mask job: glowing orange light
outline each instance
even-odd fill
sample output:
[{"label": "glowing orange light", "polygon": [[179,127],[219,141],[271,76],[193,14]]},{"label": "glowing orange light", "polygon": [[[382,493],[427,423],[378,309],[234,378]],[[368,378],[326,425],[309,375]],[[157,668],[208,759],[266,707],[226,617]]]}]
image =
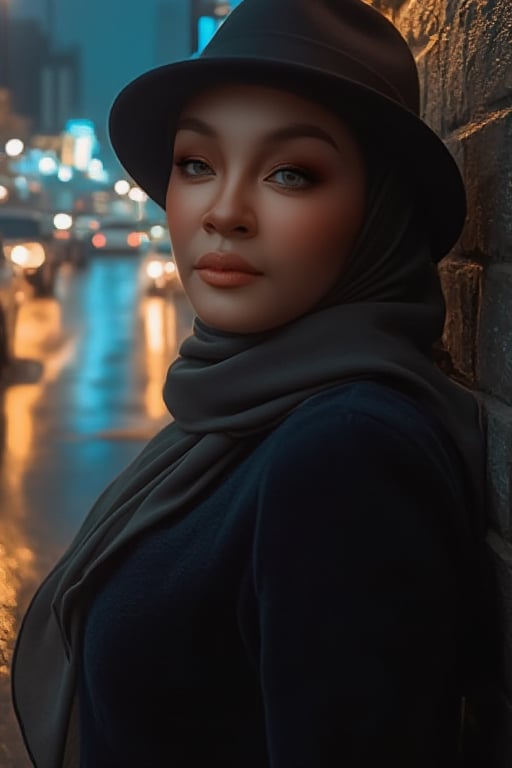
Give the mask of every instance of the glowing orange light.
[{"label": "glowing orange light", "polygon": [[55,229],[54,234],[55,239],[62,240],[68,240],[70,237],[70,232],[66,230],[56,230]]},{"label": "glowing orange light", "polygon": [[130,247],[136,247],[140,246],[141,242],[141,233],[137,232],[131,232],[128,236],[127,238],[127,242]]},{"label": "glowing orange light", "polygon": [[106,238],[103,234],[99,233],[96,233],[92,238],[91,240],[92,244],[95,248],[101,248],[105,247],[107,240],[106,242]]},{"label": "glowing orange light", "polygon": [[165,377],[169,358],[174,358],[177,353],[178,340],[177,321],[177,311],[174,303],[163,301],[159,298],[145,299],[141,307],[144,325],[145,347],[145,368],[147,379],[144,400],[145,409],[149,418],[156,420],[166,417],[166,408],[162,396],[162,381]]}]

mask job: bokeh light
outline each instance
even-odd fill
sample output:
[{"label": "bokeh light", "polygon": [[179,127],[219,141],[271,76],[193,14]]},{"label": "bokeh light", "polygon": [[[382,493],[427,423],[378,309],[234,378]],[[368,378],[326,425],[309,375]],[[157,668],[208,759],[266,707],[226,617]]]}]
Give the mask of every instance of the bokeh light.
[{"label": "bokeh light", "polygon": [[58,167],[57,162],[54,157],[50,156],[43,156],[40,160],[38,165],[40,173],[43,175],[53,175],[57,173]]},{"label": "bokeh light", "polygon": [[17,157],[23,153],[24,149],[24,143],[20,139],[14,138],[7,141],[5,145],[5,150],[6,154],[10,157]]},{"label": "bokeh light", "polygon": [[60,181],[64,182],[68,182],[72,180],[73,176],[73,171],[71,167],[64,165],[60,165],[58,172],[58,177]]},{"label": "bokeh light", "polygon": [[132,187],[129,192],[128,195],[131,200],[135,202],[145,202],[147,199],[147,195],[143,190],[138,187]]},{"label": "bokeh light", "polygon": [[64,213],[59,213],[54,216],[53,221],[55,228],[59,230],[69,230],[72,226],[73,220],[71,215]]},{"label": "bokeh light", "polygon": [[130,190],[130,185],[128,181],[120,179],[115,183],[114,188],[115,192],[120,195],[127,195]]}]

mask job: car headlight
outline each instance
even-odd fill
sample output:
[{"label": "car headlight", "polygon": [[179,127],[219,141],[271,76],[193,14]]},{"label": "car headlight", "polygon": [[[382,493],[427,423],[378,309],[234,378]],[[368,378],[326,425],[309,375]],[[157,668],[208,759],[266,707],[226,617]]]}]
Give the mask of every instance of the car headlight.
[{"label": "car headlight", "polygon": [[150,237],[155,240],[158,240],[163,238],[165,234],[165,230],[163,226],[159,225],[153,225],[150,229]]},{"label": "car headlight", "polygon": [[37,269],[44,263],[46,256],[44,248],[40,243],[35,242],[29,242],[13,246],[6,246],[5,249],[7,255],[13,263],[25,269]]},{"label": "car headlight", "polygon": [[150,260],[146,265],[146,272],[147,276],[151,279],[157,279],[161,277],[164,273],[164,266],[162,262],[157,260]]},{"label": "car headlight", "polygon": [[73,222],[72,218],[69,214],[63,213],[58,213],[53,217],[53,222],[55,229],[60,230],[67,230],[71,229]]}]

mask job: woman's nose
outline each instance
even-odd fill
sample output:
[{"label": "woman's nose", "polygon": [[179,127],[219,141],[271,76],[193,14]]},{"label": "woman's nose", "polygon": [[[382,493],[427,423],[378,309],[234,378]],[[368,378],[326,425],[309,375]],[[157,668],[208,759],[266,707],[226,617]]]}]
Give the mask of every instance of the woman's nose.
[{"label": "woman's nose", "polygon": [[215,200],[203,216],[202,225],[205,231],[211,234],[217,233],[224,237],[232,236],[245,237],[252,237],[256,231],[257,223],[256,213],[253,208],[237,189],[225,189]]}]

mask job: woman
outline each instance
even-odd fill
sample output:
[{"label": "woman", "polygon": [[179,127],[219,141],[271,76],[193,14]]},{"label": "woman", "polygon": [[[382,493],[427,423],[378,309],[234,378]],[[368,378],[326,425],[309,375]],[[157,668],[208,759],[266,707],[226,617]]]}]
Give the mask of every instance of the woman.
[{"label": "woman", "polygon": [[418,84],[414,61],[404,40],[384,17],[359,0],[246,0],[231,14],[200,58],[151,71],[126,87],[112,107],[111,140],[126,169],[166,211],[180,276],[198,318],[169,372],[163,396],[175,421],[154,438],[135,461],[100,497],[70,548],[34,597],[18,639],[13,675],[14,703],[36,768],[139,766],[317,768],[321,766],[454,766],[458,758],[461,703],[465,689],[474,569],[481,536],[482,450],[476,401],[435,367],[432,350],[443,329],[444,307],[435,264],[457,240],[465,215],[464,191],[456,166],[441,142],[418,117]]}]

